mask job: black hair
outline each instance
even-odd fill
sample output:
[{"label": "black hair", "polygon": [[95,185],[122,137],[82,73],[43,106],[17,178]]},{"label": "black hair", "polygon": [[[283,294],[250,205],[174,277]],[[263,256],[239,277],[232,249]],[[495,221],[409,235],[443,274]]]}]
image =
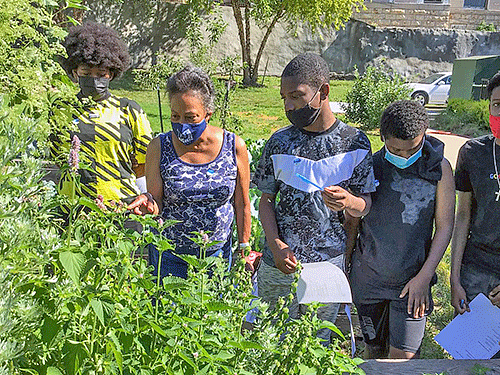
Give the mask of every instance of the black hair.
[{"label": "black hair", "polygon": [[411,100],[400,100],[389,105],[385,110],[382,115],[380,123],[380,133],[384,139],[391,138],[391,137],[403,140],[413,139],[425,132],[429,124],[429,120],[426,109],[421,105],[415,101]]},{"label": "black hair", "polygon": [[500,72],[497,72],[489,81],[487,87],[487,91],[488,99],[491,99],[492,92],[496,87],[500,86]]},{"label": "black hair", "polygon": [[67,36],[65,39],[64,44],[68,57],[61,62],[66,72],[71,75],[73,70],[82,64],[94,66],[101,66],[109,69],[113,74],[113,78],[118,77],[129,68],[131,61],[127,46],[121,39],[115,30],[102,24],[92,22],[88,22],[78,26],[71,27]]},{"label": "black hair", "polygon": [[215,90],[214,85],[209,75],[200,68],[192,65],[188,65],[170,77],[167,82],[167,92],[170,98],[174,95],[180,93],[185,93],[189,91],[193,91],[198,95],[207,111],[213,112],[215,108]]},{"label": "black hair", "polygon": [[329,82],[329,76],[330,78],[328,63],[320,56],[313,53],[305,53],[297,56],[290,61],[284,69],[280,77],[296,77],[299,81],[300,84],[305,84],[315,89],[319,89],[324,84]]}]

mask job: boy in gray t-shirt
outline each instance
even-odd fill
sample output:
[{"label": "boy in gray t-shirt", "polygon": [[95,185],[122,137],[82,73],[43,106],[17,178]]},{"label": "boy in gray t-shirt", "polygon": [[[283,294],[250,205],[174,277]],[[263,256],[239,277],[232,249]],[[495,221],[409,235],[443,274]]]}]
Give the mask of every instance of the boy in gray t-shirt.
[{"label": "boy in gray t-shirt", "polygon": [[[284,102],[286,114],[292,125],[275,132],[266,145],[253,181],[262,192],[259,208],[260,217],[266,236],[266,246],[258,274],[259,296],[274,306],[279,296],[285,296],[289,293],[297,261],[308,262],[330,261],[342,268],[346,237],[341,221],[344,210],[353,216],[361,216],[368,212],[371,202],[369,193],[375,190],[370,144],[366,136],[358,130],[347,125],[336,119],[329,106],[329,71],[327,63],[320,56],[313,54],[305,54],[295,57],[285,68],[281,77],[281,95]],[[337,304],[321,308],[318,315],[321,319],[335,321],[338,308]],[[290,311],[291,317],[298,317],[298,306],[295,300]],[[319,333],[324,340],[329,340],[329,331]]]}]

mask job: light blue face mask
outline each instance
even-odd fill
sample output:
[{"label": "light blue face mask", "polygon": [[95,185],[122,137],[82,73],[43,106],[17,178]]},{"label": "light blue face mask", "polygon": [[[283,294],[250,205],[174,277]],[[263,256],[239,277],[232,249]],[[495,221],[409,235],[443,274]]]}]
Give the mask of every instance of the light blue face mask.
[{"label": "light blue face mask", "polygon": [[412,155],[408,158],[406,158],[396,155],[392,153],[388,150],[387,146],[385,146],[385,159],[389,162],[395,166],[400,169],[404,169],[407,168],[413,164],[421,157],[422,153],[423,145],[423,141],[422,144],[418,151]]}]

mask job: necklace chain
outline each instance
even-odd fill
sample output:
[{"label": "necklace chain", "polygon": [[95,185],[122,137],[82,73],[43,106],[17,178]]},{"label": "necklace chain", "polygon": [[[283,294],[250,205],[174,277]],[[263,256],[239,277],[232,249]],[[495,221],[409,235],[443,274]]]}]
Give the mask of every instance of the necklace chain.
[{"label": "necklace chain", "polygon": [[493,141],[493,159],[495,171],[495,177],[499,187],[499,191],[495,193],[496,195],[496,201],[499,201],[500,199],[500,178],[498,174],[498,170],[496,158],[496,138],[494,138]]}]

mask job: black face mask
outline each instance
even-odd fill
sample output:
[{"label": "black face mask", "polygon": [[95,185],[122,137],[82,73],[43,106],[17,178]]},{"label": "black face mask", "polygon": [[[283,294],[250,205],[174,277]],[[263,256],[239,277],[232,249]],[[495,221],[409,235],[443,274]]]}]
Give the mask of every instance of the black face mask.
[{"label": "black face mask", "polygon": [[289,120],[295,127],[299,128],[303,128],[308,126],[315,122],[319,115],[322,107],[316,108],[310,107],[310,103],[315,97],[319,91],[319,88],[311,99],[304,107],[294,110],[286,111],[286,115]]},{"label": "black face mask", "polygon": [[101,100],[107,98],[109,95],[109,87],[110,79],[103,77],[79,76],[78,78],[79,84],[81,91],[82,97],[91,97],[95,100]]}]

